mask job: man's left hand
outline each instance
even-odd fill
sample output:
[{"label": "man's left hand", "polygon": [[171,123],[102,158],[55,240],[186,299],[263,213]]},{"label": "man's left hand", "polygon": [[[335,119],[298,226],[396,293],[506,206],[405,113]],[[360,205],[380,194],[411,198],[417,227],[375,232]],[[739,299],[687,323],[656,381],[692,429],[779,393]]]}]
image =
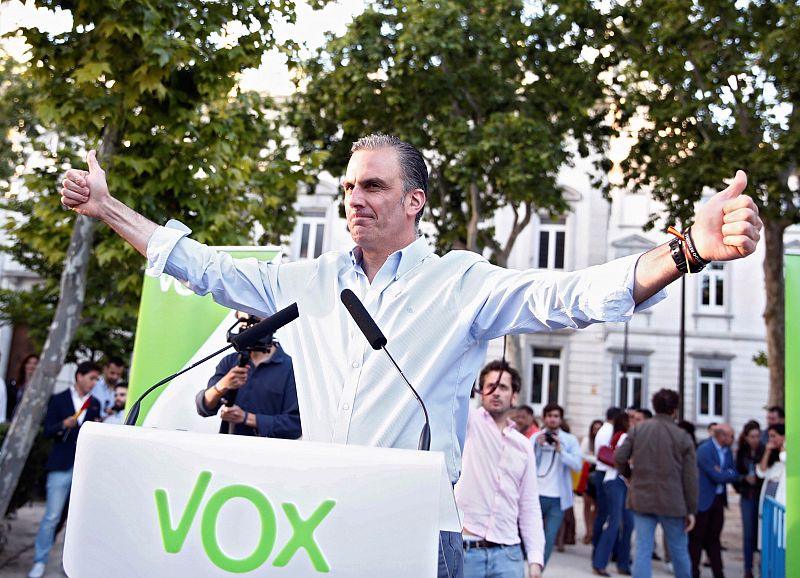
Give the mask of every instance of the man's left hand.
[{"label": "man's left hand", "polygon": [[708,261],[727,261],[744,257],[753,253],[760,238],[760,231],[763,225],[758,215],[758,209],[751,197],[742,193],[747,185],[747,175],[742,171],[737,171],[734,181],[724,190],[716,194],[697,210],[694,222],[691,227],[691,235],[699,256]]},{"label": "man's left hand", "polygon": [[220,410],[220,416],[222,421],[229,422],[236,424],[242,423],[245,417],[245,413],[238,405],[234,405],[229,407],[224,405]]},{"label": "man's left hand", "polygon": [[529,578],[541,578],[542,574],[542,567],[537,563],[531,563],[530,566]]}]

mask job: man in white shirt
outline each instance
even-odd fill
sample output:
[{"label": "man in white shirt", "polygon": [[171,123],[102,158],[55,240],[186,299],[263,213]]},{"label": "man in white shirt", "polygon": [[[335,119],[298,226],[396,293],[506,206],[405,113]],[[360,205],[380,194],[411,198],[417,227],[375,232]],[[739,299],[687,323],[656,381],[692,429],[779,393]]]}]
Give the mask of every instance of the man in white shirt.
[{"label": "man in white shirt", "polygon": [[544,563],[546,565],[553,550],[559,529],[564,518],[564,514],[573,504],[573,491],[571,470],[580,471],[582,467],[582,460],[579,442],[575,436],[561,429],[564,409],[556,403],[550,403],[543,408],[543,428],[531,438],[535,451],[537,465],[539,492],[546,541]]},{"label": "man in white shirt", "polygon": [[200,294],[212,293],[219,303],[265,317],[296,301],[301,317],[284,329],[283,342],[294,357],[299,404],[305,440],[415,449],[423,421],[415,400],[401,387],[388,360],[371,349],[338,299],[342,289],[352,289],[391,340],[401,346],[395,349],[398,361],[428,407],[431,429],[431,449],[443,451],[452,481],[458,480],[466,424],[469,394],[491,339],[508,334],[583,327],[600,321],[626,321],[633,312],[663,299],[663,288],[689,270],[697,271],[705,261],[735,259],[754,253],[762,224],[752,199],[742,194],[747,176],[740,171],[730,186],[699,208],[692,229],[693,253],[677,239],[645,253],[577,272],[514,271],[493,266],[474,253],[455,251],[439,258],[419,235],[417,226],[427,198],[428,176],[424,158],[414,146],[387,135],[369,135],[354,143],[343,184],[346,217],[355,248],[349,253],[327,253],[317,259],[285,264],[260,263],[251,259],[234,259],[187,238],[190,229],[174,221],[161,228],[110,195],[104,173],[91,150],[88,156],[89,171],[68,170],[62,190],[62,205],[79,213],[103,220],[148,259],[148,274],[170,273]]}]

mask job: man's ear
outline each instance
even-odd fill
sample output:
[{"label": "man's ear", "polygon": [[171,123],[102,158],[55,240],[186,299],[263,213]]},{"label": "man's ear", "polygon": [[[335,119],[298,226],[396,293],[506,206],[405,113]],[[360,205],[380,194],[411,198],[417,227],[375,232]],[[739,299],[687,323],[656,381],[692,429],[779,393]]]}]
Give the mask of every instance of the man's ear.
[{"label": "man's ear", "polygon": [[426,202],[426,193],[421,189],[417,188],[407,193],[406,196],[408,200],[408,212],[415,215],[423,208]]}]

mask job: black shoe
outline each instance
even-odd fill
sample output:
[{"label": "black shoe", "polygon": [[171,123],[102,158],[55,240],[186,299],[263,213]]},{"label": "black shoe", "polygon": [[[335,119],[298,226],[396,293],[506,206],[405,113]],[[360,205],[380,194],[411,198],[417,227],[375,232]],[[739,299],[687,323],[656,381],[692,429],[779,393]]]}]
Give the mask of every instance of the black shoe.
[{"label": "black shoe", "polygon": [[608,572],[602,569],[592,568],[593,574],[599,576],[608,577],[612,576]]},{"label": "black shoe", "polygon": [[652,554],[652,560],[659,561],[663,560],[662,559],[655,551]]}]

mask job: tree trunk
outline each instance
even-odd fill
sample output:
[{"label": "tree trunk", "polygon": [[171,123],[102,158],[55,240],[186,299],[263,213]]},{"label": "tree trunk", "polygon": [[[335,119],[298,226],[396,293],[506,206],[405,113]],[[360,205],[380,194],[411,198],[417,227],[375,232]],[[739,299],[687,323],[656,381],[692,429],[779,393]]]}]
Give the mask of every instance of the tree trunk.
[{"label": "tree trunk", "polygon": [[84,301],[88,264],[96,222],[91,218],[78,215],[72,234],[62,273],[59,302],[37,368],[25,390],[0,452],[0,513],[5,514],[8,507],[43,417],[57,377],[62,369],[69,347],[79,323]]},{"label": "tree trunk", "polygon": [[784,407],[785,362],[785,291],[783,265],[784,242],[782,238],[787,225],[764,217],[764,225],[765,255],[763,263],[766,293],[766,304],[763,316],[765,320],[770,384],[768,402],[769,406],[776,405]]}]

